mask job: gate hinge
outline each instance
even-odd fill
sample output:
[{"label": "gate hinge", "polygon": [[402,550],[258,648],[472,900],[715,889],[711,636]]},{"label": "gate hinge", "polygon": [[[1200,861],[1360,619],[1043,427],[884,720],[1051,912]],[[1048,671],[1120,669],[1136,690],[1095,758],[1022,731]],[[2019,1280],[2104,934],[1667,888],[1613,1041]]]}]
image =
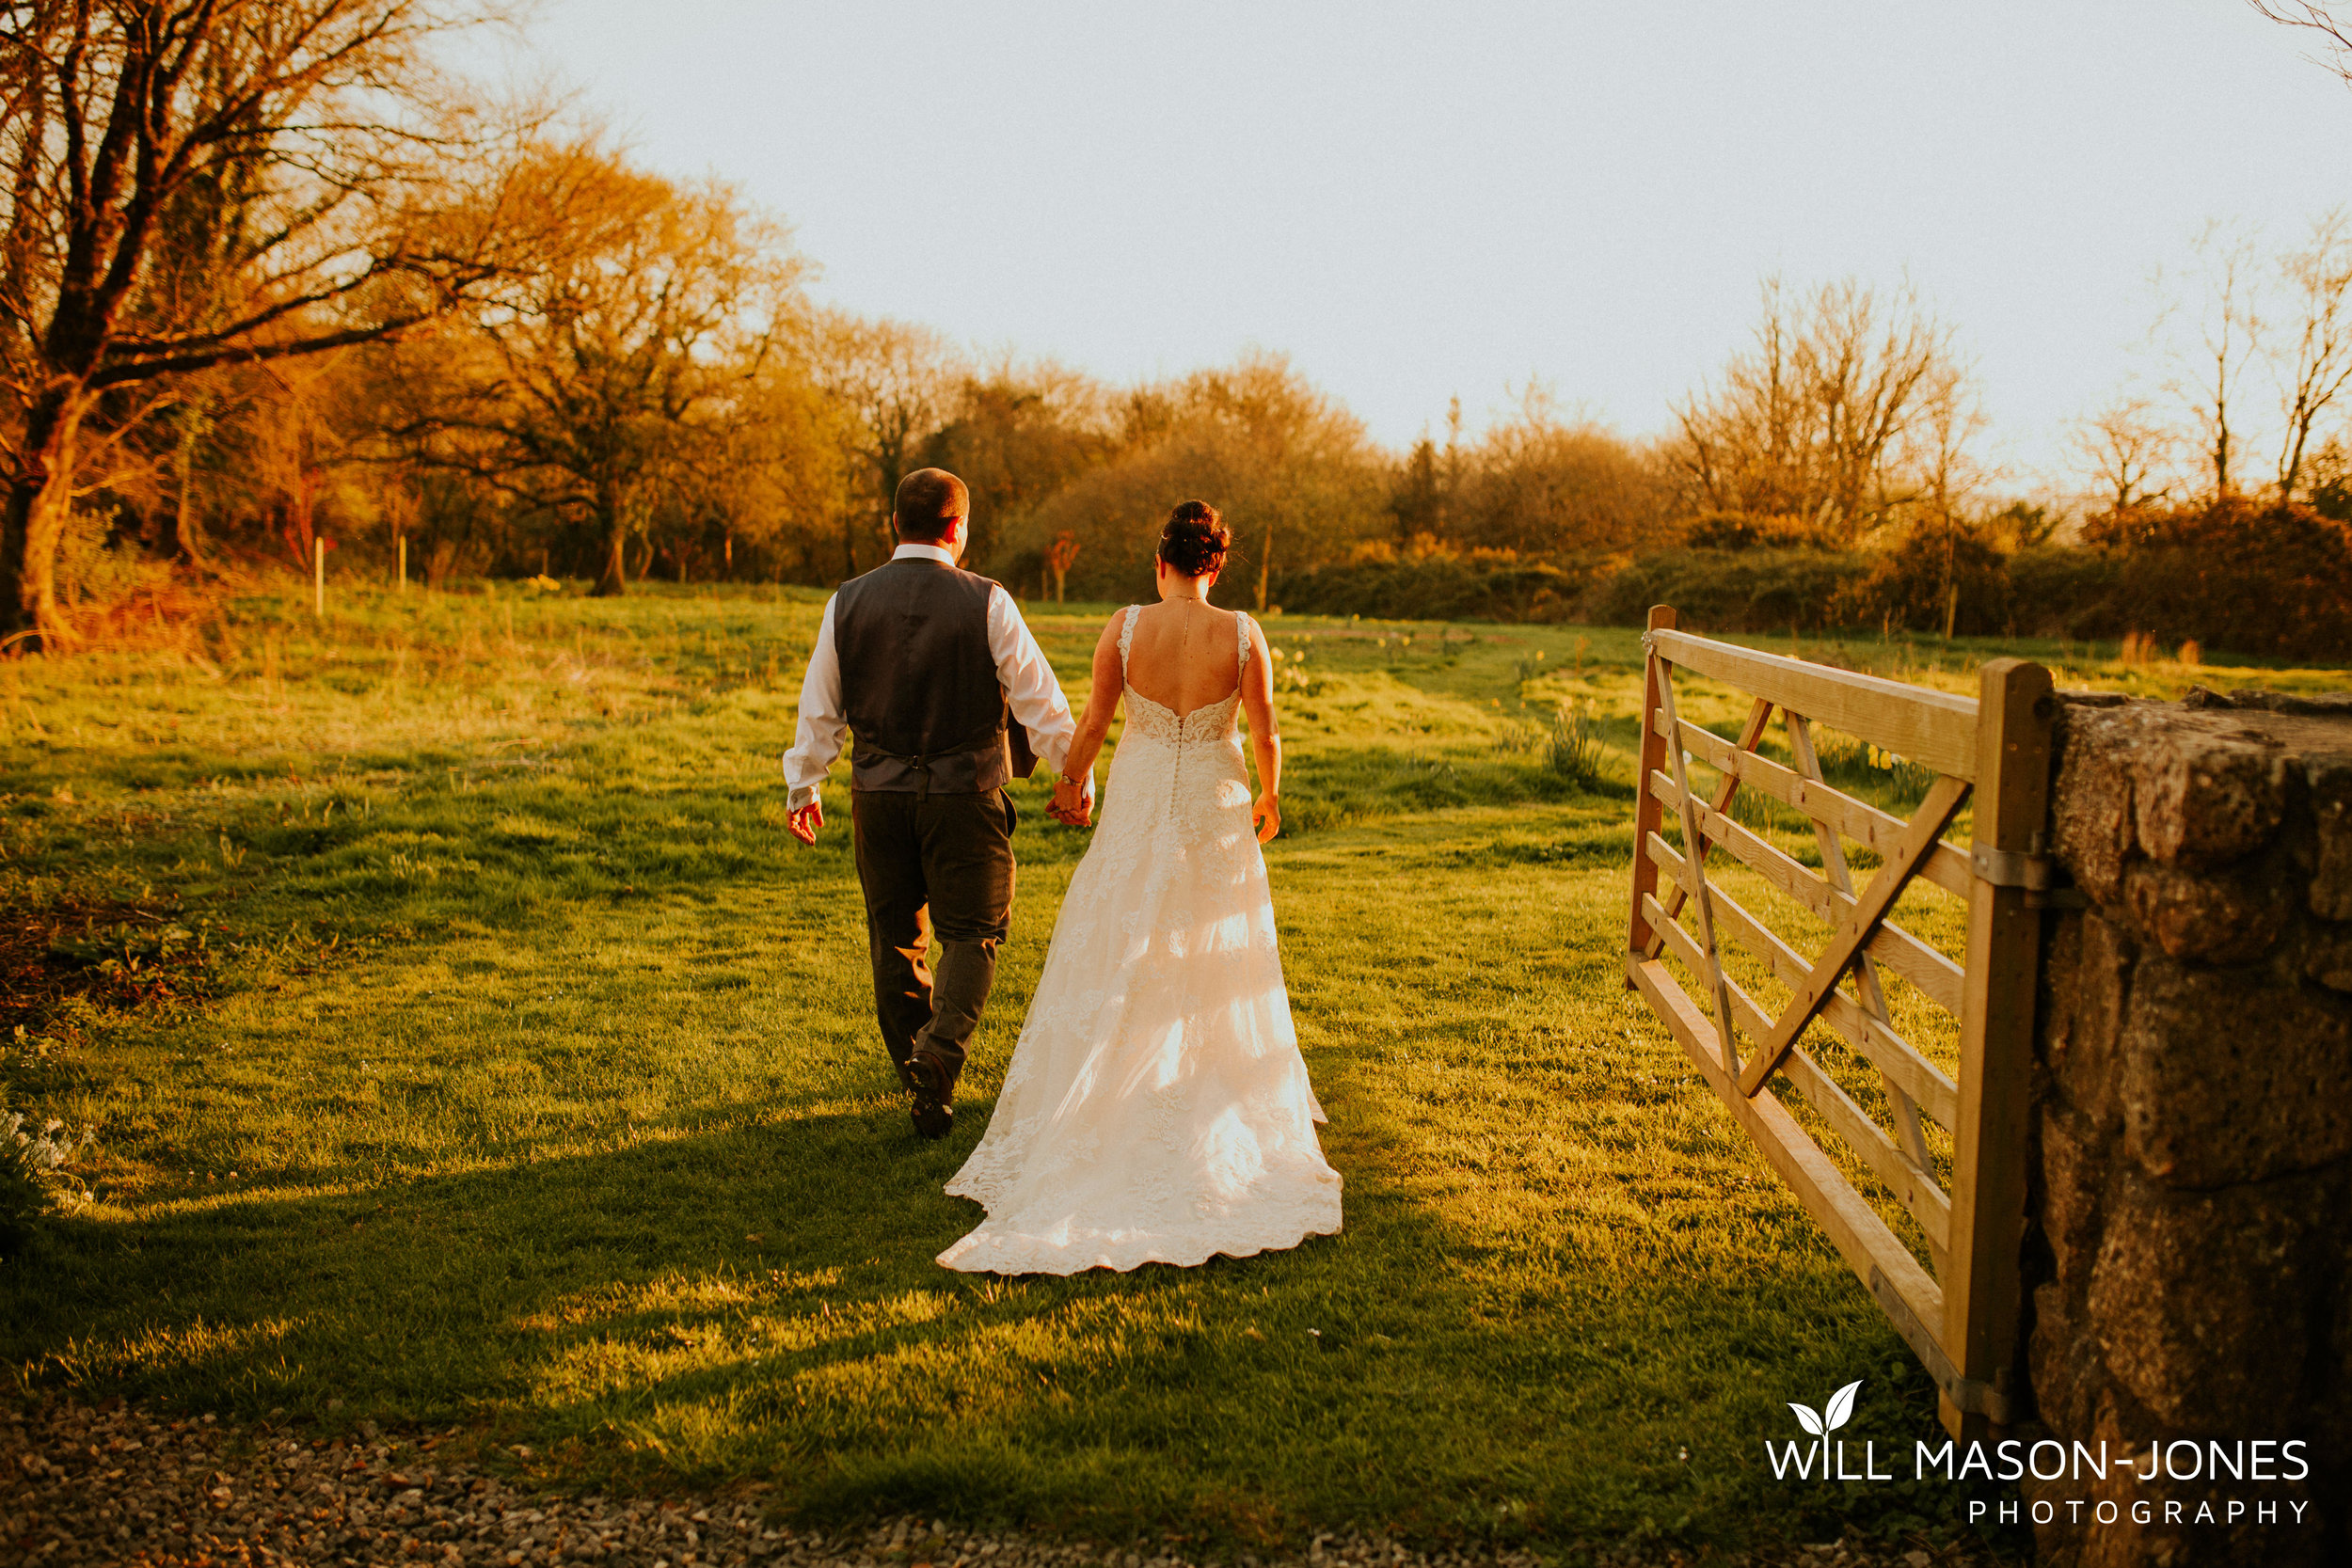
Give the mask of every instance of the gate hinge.
[{"label": "gate hinge", "polygon": [[2028,850],[2005,850],[1979,843],[1972,848],[1971,861],[1974,876],[1995,886],[2024,889],[2026,908],[2087,909],[2089,901],[2074,888],[2055,886],[2056,862],[2047,852],[2044,832],[2036,829]]}]

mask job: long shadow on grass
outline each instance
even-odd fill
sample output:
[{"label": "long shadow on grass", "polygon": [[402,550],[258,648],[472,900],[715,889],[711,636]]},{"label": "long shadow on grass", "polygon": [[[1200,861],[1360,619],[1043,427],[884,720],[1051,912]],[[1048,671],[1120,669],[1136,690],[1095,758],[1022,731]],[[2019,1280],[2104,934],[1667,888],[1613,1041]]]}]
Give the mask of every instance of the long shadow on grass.
[{"label": "long shadow on grass", "polygon": [[1761,1249],[1744,1277],[1699,1267],[1680,1243],[1626,1253],[1599,1274],[1548,1237],[1514,1237],[1397,1180],[1416,1153],[1410,1119],[1375,1091],[1335,1097],[1334,1157],[1350,1178],[1347,1230],[1284,1253],[1177,1270],[1008,1281],[946,1274],[931,1259],[978,1216],[939,1188],[977,1134],[984,1106],[947,1146],[914,1145],[897,1114],[815,1116],[359,1190],[251,1194],[124,1223],[72,1224],[1,1285],[5,1352],[40,1379],[255,1414],[279,1404],[333,1418],[461,1419],[570,1451],[581,1480],[758,1477],[803,1517],[830,1521],[908,1512],[1114,1535],[1169,1530],[1200,1540],[1295,1543],[1309,1528],[1371,1520],[1422,1538],[1587,1538],[1648,1528],[1700,1536],[1735,1536],[1763,1495],[1756,1471],[1709,1423],[1772,1403],[1780,1388],[1749,1386],[1750,1361],[1795,1370],[1807,1398],[1841,1346],[1884,1356],[1865,1315],[1824,1311],[1815,1248]]}]

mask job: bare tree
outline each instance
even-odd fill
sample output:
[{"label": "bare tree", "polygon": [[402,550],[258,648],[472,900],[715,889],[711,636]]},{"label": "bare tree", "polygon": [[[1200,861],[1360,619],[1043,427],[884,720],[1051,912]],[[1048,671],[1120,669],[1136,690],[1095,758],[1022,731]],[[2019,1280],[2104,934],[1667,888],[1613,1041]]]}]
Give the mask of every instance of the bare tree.
[{"label": "bare tree", "polygon": [[1917,517],[1910,536],[1915,546],[1925,544],[1938,554],[1945,605],[1944,634],[1948,639],[1955,629],[1959,598],[1959,558],[1962,541],[1975,532],[1967,503],[1990,476],[1969,449],[1989,424],[1970,378],[1960,366],[1940,366],[1920,391],[1918,417],[1908,435],[1906,459],[1918,479]]},{"label": "bare tree", "polygon": [[2337,207],[2314,221],[2308,244],[2280,259],[2294,335],[2291,345],[2281,343],[2279,358],[2281,413],[2285,427],[2278,468],[2280,499],[2292,499],[2302,473],[2314,425],[2352,378],[2352,217]]},{"label": "bare tree", "polygon": [[1669,456],[1698,501],[1713,510],[1801,517],[1824,537],[1855,538],[1880,525],[1909,494],[1911,477],[1893,467],[1904,437],[1952,363],[1951,333],[1930,314],[1909,287],[1887,302],[1852,279],[1827,284],[1799,298],[1775,276],[1763,283],[1764,310],[1752,347],[1726,363],[1720,386],[1693,394],[1677,411],[1678,433]]},{"label": "bare tree", "polygon": [[2122,397],[2074,423],[2073,443],[2107,511],[2120,514],[2164,501],[2171,486],[2158,482],[2169,467],[2177,437],[2146,398]]},{"label": "bare tree", "polygon": [[2316,32],[2325,40],[2322,53],[2309,57],[2352,82],[2352,34],[2346,34],[2347,24],[2337,20],[2332,14],[2334,7],[2311,0],[2248,0],[2253,9],[2265,17],[2286,25]]},{"label": "bare tree", "polygon": [[2182,403],[2194,425],[2203,470],[2217,498],[2235,493],[2239,423],[2244,412],[2245,376],[2260,349],[2264,327],[2257,296],[2261,265],[2253,235],[2217,221],[2204,225],[2193,241],[2199,295],[2194,308],[2193,336],[2175,351],[2175,365],[2166,388]]},{"label": "bare tree", "polygon": [[0,533],[0,630],[48,646],[71,636],[56,602],[55,563],[94,420],[116,429],[169,401],[169,378],[222,364],[284,358],[393,336],[450,311],[499,269],[507,225],[491,128],[449,96],[447,73],[429,54],[441,36],[490,14],[469,0],[21,0],[0,6],[0,187],[8,201],[0,241],[0,350],[10,397]]}]

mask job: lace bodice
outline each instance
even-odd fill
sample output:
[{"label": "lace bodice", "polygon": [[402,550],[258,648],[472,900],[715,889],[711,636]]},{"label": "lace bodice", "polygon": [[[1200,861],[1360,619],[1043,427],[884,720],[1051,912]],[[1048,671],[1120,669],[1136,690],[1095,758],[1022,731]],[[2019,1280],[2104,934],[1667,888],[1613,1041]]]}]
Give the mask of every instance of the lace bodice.
[{"label": "lace bodice", "polygon": [[1242,688],[1252,649],[1248,615],[1237,611],[1234,618],[1238,645],[1236,689],[1222,700],[1181,716],[1166,705],[1138,692],[1126,679],[1132,639],[1142,606],[1129,606],[1124,614],[1119,640],[1122,685],[1127,719],[1122,739],[1138,738],[1179,745],[1223,738],[1234,729]]}]

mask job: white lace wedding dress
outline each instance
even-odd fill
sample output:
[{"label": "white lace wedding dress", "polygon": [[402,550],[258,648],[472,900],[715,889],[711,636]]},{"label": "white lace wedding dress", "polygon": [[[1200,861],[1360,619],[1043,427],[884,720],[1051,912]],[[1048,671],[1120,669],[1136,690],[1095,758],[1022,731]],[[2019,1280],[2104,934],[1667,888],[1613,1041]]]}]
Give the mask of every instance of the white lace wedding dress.
[{"label": "white lace wedding dress", "polygon": [[[1324,1160],[1313,1126],[1324,1119],[1297,1047],[1282,979],[1265,862],[1252,830],[1248,779],[1235,720],[1240,692],[1183,717],[1125,686],[1126,725],[1106,780],[1099,826],[1063,901],[1041,979],[986,1133],[946,1191],[982,1203],[986,1221],[938,1257],[943,1265],[966,1272],[1072,1274],[1098,1266],[1125,1271],[1150,1261],[1194,1266],[1219,1253],[1239,1258],[1341,1229],[1341,1178]],[[1129,608],[1119,638],[1122,675],[1138,610]],[[1243,669],[1252,654],[1245,617],[1236,615]]]}]

